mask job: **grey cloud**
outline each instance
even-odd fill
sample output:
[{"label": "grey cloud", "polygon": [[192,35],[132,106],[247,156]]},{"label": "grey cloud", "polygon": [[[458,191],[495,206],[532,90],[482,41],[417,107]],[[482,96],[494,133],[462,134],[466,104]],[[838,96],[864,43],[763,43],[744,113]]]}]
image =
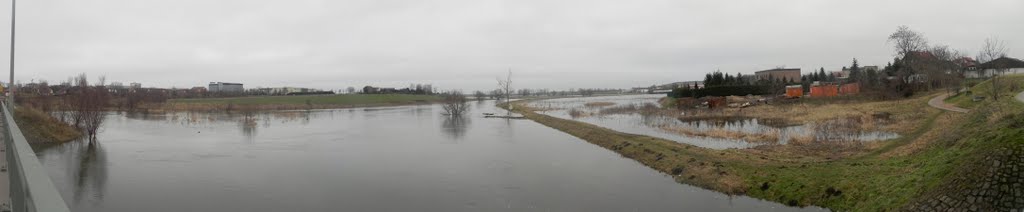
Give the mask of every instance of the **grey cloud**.
[{"label": "grey cloud", "polygon": [[469,90],[492,89],[496,78],[512,67],[518,86],[537,88],[624,87],[700,79],[705,72],[716,70],[747,73],[784,64],[792,67],[838,69],[855,57],[866,65],[882,65],[891,60],[892,52],[884,38],[900,24],[924,33],[932,41],[973,53],[988,36],[998,36],[1010,43],[1011,54],[1024,50],[1024,27],[1018,22],[1024,19],[1024,3],[1017,1],[825,1],[515,1],[471,0],[449,1],[387,1],[133,0],[54,0],[19,2],[18,80],[46,79],[54,82],[83,71],[93,76],[106,75],[110,81],[140,82],[148,86],[175,87],[200,86],[209,81],[236,81],[255,86],[301,86],[331,89],[365,85],[402,86],[412,83],[432,83],[439,87]]}]

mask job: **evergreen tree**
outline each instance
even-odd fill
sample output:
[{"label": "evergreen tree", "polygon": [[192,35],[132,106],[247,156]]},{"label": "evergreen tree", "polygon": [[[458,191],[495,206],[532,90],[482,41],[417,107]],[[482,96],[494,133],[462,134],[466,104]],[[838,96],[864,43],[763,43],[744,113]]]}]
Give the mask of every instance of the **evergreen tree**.
[{"label": "evergreen tree", "polygon": [[861,72],[862,72],[856,58],[854,58],[850,67],[850,71],[848,80],[852,82],[857,82],[864,81],[863,76]]},{"label": "evergreen tree", "polygon": [[826,77],[828,77],[825,72],[823,67],[821,67],[819,73],[819,81],[823,81],[827,80]]}]

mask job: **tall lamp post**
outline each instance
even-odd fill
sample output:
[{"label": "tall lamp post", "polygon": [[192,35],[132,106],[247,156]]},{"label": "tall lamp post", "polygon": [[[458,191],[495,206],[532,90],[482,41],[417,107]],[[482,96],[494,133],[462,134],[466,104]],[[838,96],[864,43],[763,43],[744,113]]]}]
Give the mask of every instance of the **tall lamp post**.
[{"label": "tall lamp post", "polygon": [[9,60],[10,68],[10,79],[8,88],[9,92],[9,102],[13,107],[14,102],[15,88],[14,83],[15,51],[15,12],[16,0],[12,0],[12,4],[11,27],[11,32],[10,55],[10,62]]}]

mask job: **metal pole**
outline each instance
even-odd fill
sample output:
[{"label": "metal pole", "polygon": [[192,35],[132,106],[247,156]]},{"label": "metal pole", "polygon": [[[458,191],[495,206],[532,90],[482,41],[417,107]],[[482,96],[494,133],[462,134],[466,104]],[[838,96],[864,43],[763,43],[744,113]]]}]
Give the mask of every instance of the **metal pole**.
[{"label": "metal pole", "polygon": [[9,92],[9,104],[10,102],[12,107],[14,103],[15,88],[14,83],[15,52],[15,12],[16,0],[12,0],[12,4],[11,27],[11,33],[10,56],[10,62],[9,60],[10,67],[10,79],[8,88]]}]

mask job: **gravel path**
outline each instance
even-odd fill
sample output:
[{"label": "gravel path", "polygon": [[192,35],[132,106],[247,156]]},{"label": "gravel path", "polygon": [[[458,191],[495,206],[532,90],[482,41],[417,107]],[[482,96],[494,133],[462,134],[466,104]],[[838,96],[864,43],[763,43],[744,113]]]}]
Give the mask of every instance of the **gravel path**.
[{"label": "gravel path", "polygon": [[[933,107],[945,110],[957,112],[965,113],[969,112],[969,110],[964,108],[962,108],[947,104],[942,100],[946,99],[949,95],[950,94],[941,94],[929,100],[928,104]],[[1018,99],[1024,101],[1024,99],[1020,99],[1024,96],[1018,95]],[[1021,94],[1024,95],[1024,93]]]}]

